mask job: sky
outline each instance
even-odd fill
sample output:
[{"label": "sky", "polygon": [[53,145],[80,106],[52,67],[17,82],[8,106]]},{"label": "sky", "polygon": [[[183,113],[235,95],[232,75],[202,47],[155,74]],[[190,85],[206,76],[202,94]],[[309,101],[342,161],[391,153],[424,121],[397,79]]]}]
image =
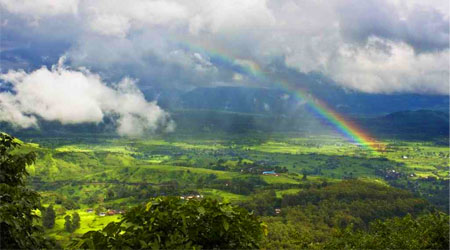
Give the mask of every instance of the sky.
[{"label": "sky", "polygon": [[[387,94],[408,93],[449,95],[449,2],[445,0],[364,0],[200,0],[180,1],[64,0],[0,0],[0,79],[3,85],[12,84],[13,92],[0,92],[0,120],[8,121],[19,127],[37,126],[37,119],[56,120],[65,123],[101,122],[105,115],[117,116],[117,133],[127,135],[133,135],[162,128],[169,130],[174,128],[169,115],[154,102],[144,99],[141,90],[155,88],[189,89],[200,86],[253,86],[270,87],[270,82],[260,83],[238,71],[230,62],[239,65],[256,65],[264,72],[288,69],[304,74],[320,74],[342,87],[356,91]],[[129,96],[127,104],[117,105],[103,100],[107,98],[125,99]],[[67,109],[78,110],[69,115],[63,113]],[[217,60],[218,55],[229,60]],[[52,100],[53,96],[59,96],[59,101]],[[146,108],[151,112],[141,112]]]}]

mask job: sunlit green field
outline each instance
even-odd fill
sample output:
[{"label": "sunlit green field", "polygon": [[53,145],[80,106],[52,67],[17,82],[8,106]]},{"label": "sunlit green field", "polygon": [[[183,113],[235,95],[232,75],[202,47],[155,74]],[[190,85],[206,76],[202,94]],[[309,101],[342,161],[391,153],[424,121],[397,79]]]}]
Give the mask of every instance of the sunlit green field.
[{"label": "sunlit green field", "polygon": [[[105,227],[108,223],[120,220],[120,215],[100,216],[92,212],[88,213],[85,209],[77,209],[73,210],[67,211],[63,214],[58,214],[56,218],[54,228],[47,230],[47,234],[52,237],[53,237],[64,245],[68,244],[70,242],[71,238],[79,236],[89,231],[96,230],[100,230]],[[80,216],[80,227],[72,233],[66,232],[64,226],[65,221],[64,217],[67,215],[71,215],[76,211]],[[55,206],[55,210],[59,210],[60,206]]]},{"label": "sunlit green field", "polygon": [[245,200],[248,199],[248,196],[242,195],[240,195],[224,191],[216,189],[200,189],[199,192],[206,197],[209,197],[225,201],[225,202],[229,202]]}]

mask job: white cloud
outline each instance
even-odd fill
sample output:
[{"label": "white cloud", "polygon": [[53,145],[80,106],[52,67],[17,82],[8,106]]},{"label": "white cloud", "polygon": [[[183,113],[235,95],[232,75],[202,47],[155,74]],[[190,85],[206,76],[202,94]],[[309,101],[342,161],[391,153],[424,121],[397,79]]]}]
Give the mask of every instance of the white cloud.
[{"label": "white cloud", "polygon": [[32,18],[32,21],[36,21],[41,18],[58,15],[69,14],[76,14],[78,9],[79,0],[0,0],[0,6],[5,9],[12,13],[23,15],[28,18]]},{"label": "white cloud", "polygon": [[[399,92],[445,94],[449,94],[449,49],[448,8],[436,8],[430,3],[422,2],[422,9],[418,9],[418,5],[409,4],[404,9],[405,1],[390,2],[386,1],[367,1],[339,0],[325,4],[321,1],[284,1],[278,8],[277,20],[285,24],[286,33],[281,32],[278,44],[285,57],[287,65],[306,73],[313,72],[321,72],[345,87],[371,93],[394,93]],[[296,17],[295,14],[300,15],[301,12],[303,17]],[[299,27],[291,25],[295,22]]]},{"label": "white cloud", "polygon": [[198,34],[202,32],[213,33],[227,33],[232,34],[236,32],[245,32],[249,29],[267,28],[274,24],[275,20],[265,1],[257,0],[231,0],[227,1],[215,0],[209,1],[193,1],[190,7],[193,15],[189,20],[189,30],[194,34]]},{"label": "white cloud", "polygon": [[371,38],[365,47],[343,47],[339,50],[338,54],[327,69],[327,73],[337,80],[355,89],[359,89],[371,93],[384,93],[403,92],[441,94],[448,94],[449,90],[448,82],[444,79],[449,79],[449,51],[431,54],[416,54],[413,48],[403,43],[397,43]]},{"label": "white cloud", "polygon": [[160,128],[174,128],[170,116],[154,102],[147,102],[133,80],[125,78],[118,83],[111,86],[106,85],[99,76],[83,69],[73,70],[66,68],[61,63],[49,69],[43,67],[29,73],[22,71],[11,71],[0,75],[0,79],[13,84],[14,93],[4,92],[0,93],[0,120],[9,122],[18,127],[24,127],[37,126],[37,117],[50,121],[58,121],[64,124],[93,123],[101,123],[105,116],[117,117],[117,131],[120,135],[129,136],[138,136],[147,131],[153,132]]},{"label": "white cloud", "polygon": [[176,2],[168,1],[153,1],[137,0],[130,2],[119,0],[100,0],[98,1],[85,1],[83,6],[82,13],[86,16],[90,29],[95,32],[100,34],[117,36],[122,37],[126,35],[131,29],[148,28],[157,25],[169,25],[173,23],[186,18],[187,14],[184,6]]},{"label": "white cloud", "polygon": [[0,93],[0,121],[10,122],[14,125],[24,128],[33,127],[37,127],[37,120],[35,116],[31,116],[24,114],[21,110],[17,108],[20,104],[13,94],[7,93]]}]

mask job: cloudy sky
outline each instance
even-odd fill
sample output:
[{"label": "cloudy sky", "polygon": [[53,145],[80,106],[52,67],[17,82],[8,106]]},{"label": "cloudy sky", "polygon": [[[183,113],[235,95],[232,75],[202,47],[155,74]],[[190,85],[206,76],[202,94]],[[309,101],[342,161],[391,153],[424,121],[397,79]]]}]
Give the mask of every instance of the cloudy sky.
[{"label": "cloudy sky", "polygon": [[[262,85],[237,71],[230,63],[256,65],[265,71],[274,62],[304,74],[317,73],[348,89],[370,93],[412,93],[449,95],[449,2],[445,0],[262,0],[210,0],[170,1],[132,0],[0,0],[1,56],[1,80],[15,86],[17,94],[0,94],[0,112],[23,125],[35,124],[33,113],[42,116],[46,111],[49,117],[68,123],[80,121],[98,122],[104,114],[114,113],[120,117],[118,128],[123,130],[140,120],[154,120],[154,127],[161,123],[168,127],[166,115],[157,105],[142,98],[139,88],[191,88],[197,86],[240,85]],[[98,114],[80,111],[79,118],[65,118],[52,108],[44,96],[36,96],[31,89],[60,84],[63,79],[98,91],[87,97]],[[141,102],[125,110],[102,101],[102,95],[134,95]],[[140,104],[158,110],[156,117],[147,117],[139,112]],[[43,103],[43,109],[25,103],[33,98]],[[59,87],[63,97],[67,88]],[[78,94],[82,95],[86,92],[79,89]],[[81,105],[74,101],[70,105]]]}]

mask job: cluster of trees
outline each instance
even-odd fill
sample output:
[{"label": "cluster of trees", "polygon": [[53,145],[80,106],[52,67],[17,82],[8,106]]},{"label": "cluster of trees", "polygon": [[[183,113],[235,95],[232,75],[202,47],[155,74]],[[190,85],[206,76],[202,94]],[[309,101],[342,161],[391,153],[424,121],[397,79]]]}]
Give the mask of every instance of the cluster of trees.
[{"label": "cluster of trees", "polygon": [[151,185],[137,185],[115,184],[104,184],[104,190],[106,191],[98,190],[90,194],[90,195],[83,199],[81,199],[81,202],[88,205],[94,205],[101,204],[105,202],[117,199],[133,197],[139,200],[144,200],[158,195],[158,189],[153,188]]},{"label": "cluster of trees", "polygon": [[[51,206],[50,204],[47,208],[41,208],[41,211],[43,211],[42,221],[42,225],[46,228],[50,229],[54,227],[55,223],[56,214],[52,204]],[[80,218],[79,213],[75,212],[71,215],[73,216],[67,215],[64,217],[65,221],[65,223],[64,227],[67,232],[73,232],[80,227]],[[65,209],[63,207],[60,209],[64,210],[61,214],[65,214]]]},{"label": "cluster of trees", "polygon": [[75,211],[72,215],[72,217],[69,215],[67,215],[64,217],[65,221],[64,227],[66,231],[71,233],[73,232],[80,227],[80,217],[78,213],[76,212]]},{"label": "cluster of trees", "polygon": [[259,187],[269,185],[259,176],[242,176],[238,177],[234,177],[230,180],[218,179],[213,182],[214,183],[208,186],[213,188],[218,189],[237,194],[245,195],[249,195],[255,191]]},{"label": "cluster of trees", "polygon": [[246,208],[248,210],[253,212],[257,215],[262,216],[268,216],[275,215],[275,209],[280,207],[281,203],[281,199],[277,198],[275,190],[271,189],[269,190],[263,190],[255,193],[247,200],[243,201],[239,201],[237,204],[242,207]]},{"label": "cluster of trees", "polygon": [[417,194],[426,199],[431,203],[439,208],[443,211],[449,211],[450,207],[449,198],[449,194],[450,180],[446,179],[427,178],[425,179],[419,178],[419,179],[412,181],[404,179],[399,180],[395,180],[389,181],[390,185],[398,188],[405,189]]},{"label": "cluster of trees", "polygon": [[306,208],[313,207],[315,211],[322,211],[329,216],[322,216],[326,223],[332,225],[333,216],[340,213],[344,214],[347,219],[339,222],[340,226],[345,226],[350,223],[354,223],[357,227],[366,227],[369,222],[375,219],[387,218],[397,216],[404,216],[409,213],[414,214],[418,214],[428,209],[433,209],[426,200],[414,197],[410,192],[375,183],[366,182],[358,180],[347,180],[337,183],[331,184],[324,187],[316,186],[307,190],[303,190],[296,194],[288,195],[284,195],[280,205],[284,208],[296,206],[306,211]]},{"label": "cluster of trees", "polygon": [[315,185],[308,189],[302,190],[296,194],[286,195],[283,198],[283,206],[305,205],[309,203],[316,204],[323,200],[328,200],[332,199],[343,200],[348,202],[360,200],[364,201],[374,199],[384,200],[389,199],[387,200],[405,199],[414,197],[411,193],[405,190],[390,187],[386,185],[354,179],[323,185]]},{"label": "cluster of trees", "polygon": [[45,210],[43,209],[42,208],[43,212],[42,222],[44,227],[49,229],[54,227],[55,223],[55,220],[56,216],[55,211],[53,207],[53,205],[49,205]]},{"label": "cluster of trees", "polygon": [[79,204],[70,199],[67,199],[65,196],[64,199],[58,198],[56,199],[55,203],[57,204],[61,204],[65,209],[70,210],[78,209],[80,208]]},{"label": "cluster of trees", "polygon": [[397,217],[383,221],[379,220],[371,223],[368,230],[355,230],[350,226],[344,229],[339,230],[324,244],[324,248],[331,249],[449,249],[449,223],[450,219],[448,215],[441,213],[424,214],[416,218],[410,215],[401,218]]},{"label": "cluster of trees", "polygon": [[[326,247],[328,243],[334,237],[334,232],[350,227],[354,230],[358,230],[362,234],[366,233],[372,222],[379,219],[388,219],[396,217],[403,217],[409,215],[416,216],[434,211],[427,201],[415,197],[407,191],[402,190],[379,184],[366,182],[358,180],[346,180],[340,182],[319,186],[315,185],[296,194],[284,195],[281,201],[281,212],[279,216],[263,218],[269,229],[269,234],[264,240],[263,246],[269,248],[295,248]],[[267,209],[273,207],[267,203],[260,202],[261,206],[265,204]],[[329,247],[333,249],[342,249],[343,247],[334,247]]]},{"label": "cluster of trees", "polygon": [[[353,224],[343,227],[326,225],[320,222],[319,215],[326,216],[319,213],[312,215],[311,221],[305,221],[305,215],[298,210],[294,211],[289,211],[290,215],[283,219],[280,217],[267,217],[263,219],[269,228],[268,236],[264,238],[261,247],[267,249],[449,249],[449,215],[441,213],[427,213],[417,216],[407,215],[403,217],[396,217],[383,220],[376,220],[370,223],[368,228],[364,228],[356,229]],[[293,220],[292,223],[283,223],[287,220]]]}]

